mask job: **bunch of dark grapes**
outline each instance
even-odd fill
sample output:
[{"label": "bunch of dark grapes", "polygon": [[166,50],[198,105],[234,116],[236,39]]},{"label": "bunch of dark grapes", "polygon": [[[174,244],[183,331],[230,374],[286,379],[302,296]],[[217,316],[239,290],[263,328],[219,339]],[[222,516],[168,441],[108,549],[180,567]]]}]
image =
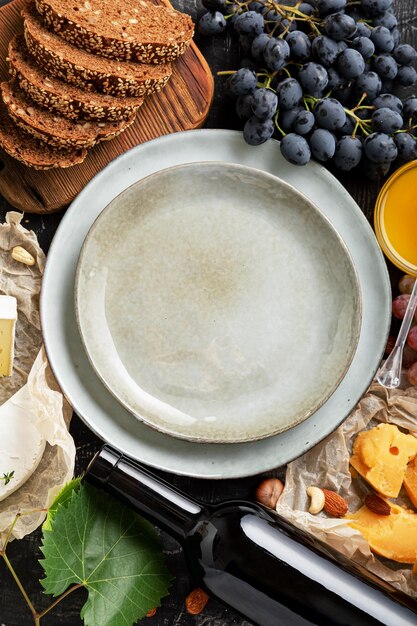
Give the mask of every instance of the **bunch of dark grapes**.
[{"label": "bunch of dark grapes", "polygon": [[393,162],[406,162],[417,158],[417,97],[409,97],[404,101],[393,94],[397,86],[409,87],[417,81],[417,73],[414,67],[417,53],[413,47],[401,41],[392,7],[393,0],[303,0],[292,6],[266,0],[202,0],[208,11],[200,18],[199,31],[206,36],[223,32],[229,23],[238,38],[242,55],[241,68],[233,72],[225,72],[228,91],[236,98],[236,113],[244,124],[243,133],[245,141],[251,145],[260,145],[273,136],[281,139],[281,152],[289,162],[303,166],[313,157],[321,162],[331,161],[339,170],[348,171],[359,165],[369,177],[374,178],[387,174]]}]

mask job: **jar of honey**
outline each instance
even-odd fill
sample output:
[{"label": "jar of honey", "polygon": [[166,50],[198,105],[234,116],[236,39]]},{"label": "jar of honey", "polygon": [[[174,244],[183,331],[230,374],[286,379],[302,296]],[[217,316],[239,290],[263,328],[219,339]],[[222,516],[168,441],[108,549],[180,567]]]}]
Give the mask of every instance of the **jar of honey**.
[{"label": "jar of honey", "polygon": [[417,276],[417,159],[404,165],[395,172],[383,186],[378,196],[375,208],[374,219],[375,232],[379,243],[386,256],[399,268],[408,274]]}]

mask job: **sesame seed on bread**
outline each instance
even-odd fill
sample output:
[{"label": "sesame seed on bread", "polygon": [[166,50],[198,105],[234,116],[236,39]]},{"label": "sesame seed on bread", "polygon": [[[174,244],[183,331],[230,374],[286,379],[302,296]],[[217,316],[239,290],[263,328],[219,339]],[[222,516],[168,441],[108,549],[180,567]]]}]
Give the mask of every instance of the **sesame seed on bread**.
[{"label": "sesame seed on bread", "polygon": [[36,0],[37,9],[49,26],[64,39],[75,46],[106,57],[116,59],[133,60],[148,63],[164,63],[172,61],[185,52],[192,39],[194,28],[191,18],[185,14],[168,7],[156,6],[145,0],[125,0],[121,3],[109,0]]},{"label": "sesame seed on bread", "polygon": [[132,117],[132,113],[136,112],[143,102],[143,98],[123,98],[92,92],[85,91],[72,84],[68,84],[49,75],[35,63],[28,53],[23,35],[16,35],[9,43],[8,54],[9,64],[11,73],[23,91],[35,102],[42,107],[56,112],[64,117],[77,120],[81,118],[102,121],[111,121],[128,120]]},{"label": "sesame seed on bread", "polygon": [[32,4],[22,10],[25,40],[29,53],[40,66],[51,75],[88,91],[95,91],[116,96],[128,96],[139,97],[161,90],[168,81],[171,75],[171,64],[159,65],[153,65],[107,59],[79,49],[69,44],[55,34],[45,28],[35,8]]},{"label": "sesame seed on bread", "polygon": [[48,145],[40,141],[31,135],[23,131],[16,125],[8,114],[5,106],[0,98],[0,146],[5,152],[25,165],[38,170],[43,170],[55,168],[65,168],[73,166],[80,163],[85,159],[87,152],[85,149],[78,149],[68,150],[56,148]]},{"label": "sesame seed on bread", "polygon": [[100,141],[114,138],[122,132],[134,121],[135,113],[131,114],[130,121],[108,122],[87,121],[81,120],[77,121],[67,119],[55,113],[41,108],[28,97],[13,81],[1,83],[0,88],[3,101],[6,105],[9,114],[17,125],[40,140],[52,146],[67,148],[91,147]]}]

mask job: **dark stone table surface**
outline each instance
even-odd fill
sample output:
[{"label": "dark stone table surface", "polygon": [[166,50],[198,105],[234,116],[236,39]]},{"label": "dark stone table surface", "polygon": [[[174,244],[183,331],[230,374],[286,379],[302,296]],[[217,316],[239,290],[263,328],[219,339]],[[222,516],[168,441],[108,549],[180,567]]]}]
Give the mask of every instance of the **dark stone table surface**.
[{"label": "dark stone table surface", "polygon": [[[151,626],[250,626],[249,622],[243,619],[214,600],[210,599],[203,613],[198,617],[187,615],[184,606],[184,599],[194,586],[189,576],[179,546],[167,536],[163,535],[162,539],[168,565],[175,577],[170,596],[166,598],[154,617],[144,619],[141,623]],[[204,38],[197,36],[196,41],[207,60],[215,76],[215,96],[206,124],[208,128],[240,128],[235,117],[233,105],[223,92],[220,78],[216,76],[216,71],[238,68],[237,42],[227,35],[216,38]],[[253,498],[254,489],[261,479],[261,476],[238,480],[214,481],[164,475],[177,487],[193,496],[209,503],[231,498]],[[50,601],[42,593],[38,581],[42,573],[37,560],[42,557],[39,549],[40,533],[36,532],[22,540],[11,544],[8,553],[36,608],[46,607]],[[22,598],[10,575],[1,560],[0,565],[0,626],[32,626],[32,619]],[[75,414],[70,428],[77,447],[76,474],[82,474],[93,454],[100,448],[102,443]],[[357,202],[369,220],[371,220],[374,203],[381,184],[367,180],[356,174],[338,175],[341,181]],[[78,614],[86,598],[83,591],[73,594],[42,620],[42,626],[77,626],[83,624]],[[417,45],[417,0],[395,0],[394,4],[402,35],[402,41]],[[24,226],[35,231],[44,250],[47,251],[63,213],[46,216],[25,216]],[[203,11],[199,0],[176,0],[175,6],[191,14],[194,19]],[[2,222],[6,212],[12,208],[0,196],[0,218]],[[267,476],[283,476],[284,468],[278,469]],[[398,276],[398,272],[389,267],[394,281]],[[0,7],[6,1],[0,0]]]}]

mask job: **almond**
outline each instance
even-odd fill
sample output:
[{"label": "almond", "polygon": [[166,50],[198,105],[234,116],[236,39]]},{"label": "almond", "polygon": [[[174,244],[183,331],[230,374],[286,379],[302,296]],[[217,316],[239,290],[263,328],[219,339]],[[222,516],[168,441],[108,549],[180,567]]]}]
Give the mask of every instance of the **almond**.
[{"label": "almond", "polygon": [[272,509],[275,509],[280,496],[281,496],[284,486],[281,480],[274,478],[270,478],[272,479],[267,479],[260,483],[256,491],[255,495],[256,501],[263,505]]},{"label": "almond", "polygon": [[335,492],[327,489],[322,489],[325,499],[324,509],[327,514],[333,517],[343,517],[347,513],[348,509],[348,505],[345,499],[341,496]]},{"label": "almond", "polygon": [[193,615],[197,615],[201,613],[204,609],[208,601],[209,597],[205,591],[200,588],[196,588],[188,595],[185,601],[185,606],[188,613]]},{"label": "almond", "polygon": [[378,515],[386,516],[391,514],[391,509],[389,505],[386,501],[376,494],[368,494],[365,498],[365,504],[369,510]]}]

